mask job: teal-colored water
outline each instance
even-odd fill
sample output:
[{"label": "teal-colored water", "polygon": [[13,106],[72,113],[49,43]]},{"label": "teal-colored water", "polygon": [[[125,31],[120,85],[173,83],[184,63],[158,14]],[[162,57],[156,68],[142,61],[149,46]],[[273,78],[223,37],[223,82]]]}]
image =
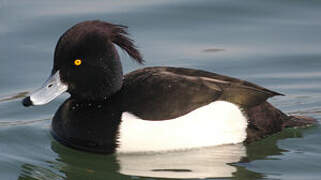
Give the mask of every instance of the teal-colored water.
[{"label": "teal-colored water", "polygon": [[[23,108],[20,102],[22,97],[28,92],[40,86],[48,76],[52,65],[53,51],[58,38],[64,31],[77,22],[92,19],[99,19],[129,26],[130,33],[145,57],[146,66],[163,65],[197,68],[237,77],[251,81],[273,90],[281,92],[288,96],[271,98],[270,102],[285,112],[292,114],[305,115],[321,119],[321,35],[321,1],[317,0],[201,0],[197,1],[187,0],[162,0],[86,1],[82,0],[76,1],[64,0],[50,1],[32,0],[26,1],[10,0],[0,0],[0,168],[0,180],[27,179],[66,179],[70,180],[91,179],[150,179],[175,178],[198,178],[203,177],[249,179],[321,179],[321,126],[298,129],[290,129],[261,141],[245,146],[241,144],[199,149],[189,151],[153,154],[118,155],[99,155],[76,151],[60,145],[49,134],[50,120],[58,107],[68,95],[66,95],[45,106]],[[122,54],[122,63],[126,72],[139,68],[137,64],[131,62],[127,56]]]}]

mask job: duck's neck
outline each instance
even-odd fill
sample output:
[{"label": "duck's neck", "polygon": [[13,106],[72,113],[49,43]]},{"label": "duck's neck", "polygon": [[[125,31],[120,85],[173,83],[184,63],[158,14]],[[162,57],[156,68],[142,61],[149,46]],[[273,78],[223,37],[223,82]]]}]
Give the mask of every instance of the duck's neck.
[{"label": "duck's neck", "polygon": [[107,153],[113,153],[117,145],[118,128],[119,126],[122,113],[120,105],[121,103],[121,99],[118,95],[117,98],[110,98],[103,101],[80,101],[76,99],[70,98],[63,103],[58,110],[55,115],[52,122],[52,133],[56,140],[66,145],[77,149],[94,152]]}]

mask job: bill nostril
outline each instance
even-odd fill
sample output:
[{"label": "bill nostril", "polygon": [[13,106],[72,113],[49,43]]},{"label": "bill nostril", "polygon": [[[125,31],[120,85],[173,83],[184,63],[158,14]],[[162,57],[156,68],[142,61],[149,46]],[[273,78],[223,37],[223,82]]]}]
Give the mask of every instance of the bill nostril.
[{"label": "bill nostril", "polygon": [[22,104],[26,107],[33,105],[32,101],[31,100],[29,95],[28,97],[24,98],[22,102]]},{"label": "bill nostril", "polygon": [[52,84],[50,84],[49,83],[48,88],[50,88],[54,85]]}]

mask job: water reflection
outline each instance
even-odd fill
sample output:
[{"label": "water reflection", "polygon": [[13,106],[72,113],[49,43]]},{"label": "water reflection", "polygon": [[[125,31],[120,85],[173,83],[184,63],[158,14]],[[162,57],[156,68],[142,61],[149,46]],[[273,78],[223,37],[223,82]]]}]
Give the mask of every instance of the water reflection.
[{"label": "water reflection", "polygon": [[71,149],[62,145],[54,140],[52,140],[51,145],[52,150],[58,154],[57,162],[63,162],[63,166],[56,166],[61,173],[62,171],[65,176],[65,180],[78,180],[85,179],[83,180],[94,179],[106,179],[106,178],[115,180],[118,179],[124,179],[124,176],[118,173],[117,173],[119,169],[119,165],[116,159],[116,155],[103,155],[83,152]]},{"label": "water reflection", "polygon": [[60,175],[54,172],[47,168],[33,165],[31,164],[23,164],[22,167],[21,175],[19,176],[18,180],[50,180],[48,179],[56,180],[60,180],[64,179],[63,176]]},{"label": "water reflection", "polygon": [[119,172],[122,174],[149,177],[172,178],[195,178],[218,177],[232,177],[237,169],[228,164],[238,162],[244,156],[246,155],[245,147],[241,144],[234,145],[227,145],[215,147],[198,149],[176,152],[153,154],[123,154],[117,155],[117,159],[120,166]]},{"label": "water reflection", "polygon": [[61,145],[54,141],[52,141],[52,150],[59,154],[59,158],[58,161],[64,162],[65,166],[60,167],[60,171],[63,172],[68,180],[72,180],[81,178],[84,179],[91,177],[95,177],[95,179],[103,178],[122,179],[127,176],[123,175],[143,177],[174,178],[194,178],[217,177],[232,177],[237,168],[228,164],[231,163],[238,162],[246,154],[245,147],[241,144],[215,147],[176,152],[163,153],[129,154],[103,155],[90,154],[72,150]]},{"label": "water reflection", "polygon": [[51,148],[59,157],[54,161],[48,161],[48,167],[26,164],[22,165],[21,175],[18,180],[27,179],[64,179],[68,180],[95,179],[120,179],[128,179],[144,177],[185,179],[192,178],[222,178],[235,177],[239,179],[259,179],[264,177],[263,174],[249,170],[249,162],[264,159],[272,159],[270,156],[279,155],[287,151],[277,147],[277,141],[281,139],[290,138],[302,138],[301,129],[288,129],[279,134],[270,137],[262,141],[245,146],[243,144],[229,145],[191,150],[163,153],[122,154],[104,155],[88,153],[74,150],[66,147],[53,140],[51,142]]},{"label": "water reflection", "polygon": [[258,160],[279,160],[274,156],[281,155],[286,152],[288,151],[280,148],[277,143],[279,140],[291,138],[303,138],[302,131],[304,128],[300,129],[288,128],[290,129],[286,129],[279,133],[271,136],[265,139],[250,144],[246,146],[246,156],[243,157],[238,163],[234,164],[237,169],[236,174],[235,172],[234,177],[236,177],[239,179],[244,179],[248,180],[255,179],[261,179],[265,177],[267,177],[262,173],[253,171],[249,163]]}]

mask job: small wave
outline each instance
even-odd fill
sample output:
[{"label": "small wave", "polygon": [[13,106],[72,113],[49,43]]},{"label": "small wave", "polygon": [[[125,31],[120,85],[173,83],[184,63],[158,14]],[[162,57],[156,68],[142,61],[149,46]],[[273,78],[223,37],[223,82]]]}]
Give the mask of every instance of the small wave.
[{"label": "small wave", "polygon": [[0,102],[12,101],[13,100],[22,98],[26,96],[29,92],[28,91],[25,91],[21,92],[10,95],[1,96],[0,98]]},{"label": "small wave", "polygon": [[36,123],[44,121],[50,120],[50,118],[44,118],[46,119],[31,120],[27,121],[23,120],[17,121],[4,121],[0,122],[0,127],[9,126],[16,126],[30,124]]}]

